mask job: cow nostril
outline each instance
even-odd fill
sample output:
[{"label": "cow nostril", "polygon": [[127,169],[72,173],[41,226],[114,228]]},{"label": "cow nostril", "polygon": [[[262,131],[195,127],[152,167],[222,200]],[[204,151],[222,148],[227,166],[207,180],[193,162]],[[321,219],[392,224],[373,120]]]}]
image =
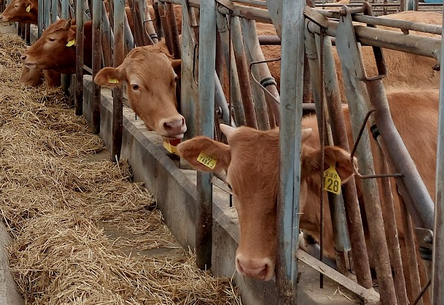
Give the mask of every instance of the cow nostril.
[{"label": "cow nostril", "polygon": [[21,58],[21,60],[24,60],[22,61],[26,60],[27,56],[26,55],[22,55]]}]

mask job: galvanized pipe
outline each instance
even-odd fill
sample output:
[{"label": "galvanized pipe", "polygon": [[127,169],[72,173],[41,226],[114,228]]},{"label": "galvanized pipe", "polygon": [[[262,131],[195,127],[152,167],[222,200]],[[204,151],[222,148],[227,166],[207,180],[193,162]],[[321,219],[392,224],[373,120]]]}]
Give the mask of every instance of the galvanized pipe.
[{"label": "galvanized pipe", "polygon": [[53,22],[57,21],[58,13],[58,1],[60,0],[51,0],[51,23],[55,23]]},{"label": "galvanized pipe", "polygon": [[[443,194],[444,190],[444,77],[441,77],[440,81],[439,104],[439,115],[438,132],[437,153],[436,176],[436,186],[434,230],[433,251],[432,285],[432,304],[444,304],[444,283],[442,275],[444,274],[444,198]],[[444,60],[442,57],[444,53],[444,43],[441,46],[441,54],[440,63]]]},{"label": "galvanized pipe", "polygon": [[44,15],[43,15],[45,26],[45,30],[51,23],[51,11],[52,7],[51,2],[48,1],[44,7]]},{"label": "galvanized pipe", "polygon": [[84,0],[77,0],[76,5],[76,44],[75,42],[76,50],[76,73],[75,94],[74,101],[75,107],[75,111],[76,115],[83,115],[83,74],[84,52]]},{"label": "galvanized pipe", "polygon": [[45,8],[44,1],[38,1],[38,38],[40,38],[43,31],[44,31],[45,27],[44,6]]},{"label": "galvanized pipe", "polygon": [[147,4],[145,0],[140,0],[136,1],[136,7],[138,10],[140,19],[142,22],[142,35],[147,42],[148,45],[150,40],[152,42],[151,44],[157,43],[158,39],[156,31],[154,25],[154,21],[152,20],[152,16],[150,16],[148,9]]},{"label": "galvanized pipe", "polygon": [[171,3],[167,3],[165,12],[166,16],[166,20],[168,24],[168,27],[170,31],[172,47],[173,51],[172,53],[175,59],[181,59],[180,42],[179,35],[173,6]]},{"label": "galvanized pipe", "polygon": [[234,119],[230,119],[231,113],[226,99],[219,79],[215,71],[214,75],[215,85],[215,102],[218,107],[220,107],[222,114],[222,120],[223,120],[225,124],[230,125],[235,128]]},{"label": "galvanized pipe", "polygon": [[[112,130],[113,136],[113,141],[111,155],[112,160],[117,161],[120,157],[122,140],[123,118],[123,91],[121,87],[113,88],[113,126]],[[124,47],[124,34],[125,0],[114,0],[114,46],[113,66],[118,67],[123,61],[125,56]]]},{"label": "galvanized pipe", "polygon": [[275,24],[282,25],[282,38],[281,87],[280,160],[280,168],[279,191],[277,209],[278,257],[276,272],[276,278],[279,291],[279,304],[295,304],[297,299],[297,283],[298,267],[296,257],[298,245],[299,225],[299,198],[301,175],[300,162],[295,162],[300,159],[301,143],[301,128],[303,89],[303,78],[302,74],[304,62],[304,20],[303,13],[305,2],[289,0],[278,0],[273,2],[283,15],[281,20],[274,20]]},{"label": "galvanized pipe", "polygon": [[153,7],[155,15],[155,22],[156,26],[155,26],[157,34],[159,40],[164,37],[164,32],[162,27],[161,14],[161,10],[160,5],[162,5],[163,4],[159,4],[159,0],[153,0]]},{"label": "galvanized pipe", "polygon": [[[112,53],[111,51],[114,44],[114,37],[110,22],[108,17],[106,14],[102,14],[102,53],[103,66],[107,67],[112,66],[113,63],[112,58]],[[103,2],[102,7],[102,12],[106,11],[105,5]]]},{"label": "galvanized pipe", "polygon": [[[403,177],[396,177],[397,183],[405,185],[405,188],[400,188],[399,190],[404,198],[410,197],[415,206],[413,207],[406,205],[414,221],[416,226],[432,229],[434,217],[434,204],[427,189],[418,172],[415,165],[406,148],[392,120],[387,99],[386,98],[382,82],[381,80],[373,80],[371,81],[366,81],[366,85],[369,92],[371,92],[370,97],[371,106],[375,109],[374,115],[376,124],[381,135],[382,147],[394,172],[399,172],[403,174]],[[406,204],[410,203],[407,200]]]},{"label": "galvanized pipe", "polygon": [[[69,90],[71,79],[71,75],[62,74],[61,77],[61,85],[63,92],[67,95],[69,94]],[[65,19],[69,19],[69,1],[67,0],[61,0],[61,18]]]},{"label": "galvanized pipe", "polygon": [[[411,34],[407,35],[393,31],[360,26],[354,26],[357,40],[361,43],[386,48],[411,53],[437,59],[439,62],[441,51],[440,46],[441,40],[437,38],[428,37]],[[328,21],[328,28],[325,29],[327,35],[332,36],[336,36],[338,24],[332,21]],[[309,22],[308,25],[309,30],[318,34],[319,28],[314,22]]]},{"label": "galvanized pipe", "polygon": [[[214,102],[215,98],[214,94],[215,90],[214,78],[215,68],[216,41],[215,37],[216,29],[216,3],[213,1],[202,1],[200,9],[199,61],[199,104],[196,115],[198,122],[198,134],[213,138],[214,134]],[[198,193],[196,223],[196,264],[201,269],[209,269],[211,265],[212,227],[212,193],[211,174],[208,173],[198,172],[197,177],[197,189]]]},{"label": "galvanized pipe", "polygon": [[[101,26],[102,22],[102,0],[93,0],[93,17],[92,21],[93,25],[92,42],[93,46],[92,71],[93,80],[101,68],[102,38],[101,36],[102,30]],[[99,134],[100,130],[100,113],[101,91],[101,86],[94,83],[93,84],[92,114],[92,132],[95,134]]]},{"label": "galvanized pipe", "polygon": [[252,95],[251,85],[249,80],[248,69],[247,61],[245,57],[244,47],[242,39],[241,27],[239,17],[231,17],[231,23],[232,41],[235,60],[237,68],[240,89],[245,117],[246,125],[253,128],[257,129],[257,123],[255,110]]},{"label": "galvanized pipe", "polygon": [[127,17],[125,11],[124,12],[123,16],[124,20],[124,46],[125,54],[126,54],[133,49],[134,49],[135,46],[133,34],[131,31]]},{"label": "galvanized pipe", "polygon": [[281,41],[279,37],[280,36],[266,35],[262,35],[258,36],[259,45],[281,45]]}]

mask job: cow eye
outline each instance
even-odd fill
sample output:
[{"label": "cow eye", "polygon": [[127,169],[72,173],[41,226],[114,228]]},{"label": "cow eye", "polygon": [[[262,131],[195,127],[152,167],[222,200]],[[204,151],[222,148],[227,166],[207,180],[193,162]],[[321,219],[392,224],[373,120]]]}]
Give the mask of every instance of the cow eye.
[{"label": "cow eye", "polygon": [[133,84],[132,87],[133,90],[139,90],[139,85],[135,84]]},{"label": "cow eye", "polygon": [[54,38],[49,38],[49,41],[53,42],[57,39]]}]

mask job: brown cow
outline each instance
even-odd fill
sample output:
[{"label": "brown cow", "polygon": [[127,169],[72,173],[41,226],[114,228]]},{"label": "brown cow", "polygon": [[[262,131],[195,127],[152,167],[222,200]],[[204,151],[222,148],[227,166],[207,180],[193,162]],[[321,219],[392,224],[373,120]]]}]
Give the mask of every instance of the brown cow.
[{"label": "brown cow", "polygon": [[[198,170],[209,171],[227,170],[227,181],[231,185],[234,196],[234,202],[238,213],[240,229],[240,238],[236,258],[236,268],[240,274],[268,281],[273,277],[275,270],[277,244],[276,223],[276,207],[278,187],[279,155],[279,130],[260,131],[245,127],[234,129],[227,126],[220,127],[227,137],[229,145],[224,144],[205,137],[197,137],[179,144],[178,149],[179,154]],[[435,190],[435,175],[439,90],[407,91],[400,90],[387,93],[394,121],[430,193],[433,194]],[[300,219],[300,228],[319,241],[320,171],[327,169],[329,164],[336,163],[336,168],[343,181],[352,173],[349,153],[337,147],[325,147],[325,165],[320,165],[320,150],[316,119],[313,115],[303,119],[301,166]],[[329,257],[334,256],[334,241],[331,220],[325,218],[324,254]],[[216,166],[212,169],[196,161],[201,152],[217,160]],[[344,107],[349,136],[351,138],[348,108]],[[327,216],[329,211],[328,203],[325,207]]]},{"label": "brown cow", "polygon": [[7,6],[4,11],[0,16],[0,22],[19,22],[33,24],[37,24],[38,20],[38,0],[12,0]]},{"label": "brown cow", "polygon": [[23,65],[22,72],[20,79],[20,82],[26,86],[30,86],[34,87],[40,85],[44,79],[48,87],[57,87],[61,85],[61,78],[60,73],[56,72],[52,70],[44,70],[33,68],[35,69],[30,69]]},{"label": "brown cow", "polygon": [[184,117],[177,112],[176,85],[178,78],[176,71],[179,73],[181,60],[173,60],[166,47],[164,40],[155,45],[151,46],[138,47],[129,52],[121,65],[116,68],[106,67],[99,71],[94,80],[98,84],[105,87],[112,88],[126,83],[129,104],[134,111],[145,123],[148,129],[154,130],[163,137],[179,139],[183,137],[184,133],[187,129]]},{"label": "brown cow", "polygon": [[[29,68],[36,68],[45,70],[49,69],[66,74],[72,74],[76,72],[76,27],[71,20],[61,19],[50,25],[43,33],[41,37],[31,46],[25,52],[21,57],[25,66]],[[84,64],[91,67],[92,61],[92,24],[90,20],[84,23]]]}]

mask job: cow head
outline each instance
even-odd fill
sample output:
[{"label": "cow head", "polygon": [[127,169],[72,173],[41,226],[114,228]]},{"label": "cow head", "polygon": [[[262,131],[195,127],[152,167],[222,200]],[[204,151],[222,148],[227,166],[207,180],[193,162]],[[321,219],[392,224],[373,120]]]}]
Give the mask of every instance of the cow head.
[{"label": "cow head", "polygon": [[178,113],[177,109],[176,88],[180,66],[180,60],[173,60],[166,50],[164,43],[160,43],[153,46],[138,47],[129,52],[121,65],[116,68],[106,67],[99,71],[94,80],[99,85],[110,88],[121,86],[126,82],[127,93],[130,106],[134,111],[145,123],[148,129],[154,130],[160,135],[167,138],[182,138],[187,129],[184,117]]},{"label": "cow head", "polygon": [[37,24],[38,18],[38,4],[37,0],[12,0],[0,16],[0,21],[7,22],[20,22],[24,23]]},{"label": "cow head", "polygon": [[75,49],[76,27],[71,25],[71,20],[61,19],[50,25],[43,33],[41,37],[31,46],[24,53],[21,58],[25,66],[31,69],[33,68],[44,69],[52,69],[58,72],[70,74],[75,73],[76,53]]},{"label": "cow head", "polygon": [[[261,131],[245,127],[235,129],[226,125],[221,125],[221,129],[228,139],[228,146],[205,137],[197,137],[179,144],[178,149],[179,154],[198,170],[207,171],[216,171],[227,170],[227,181],[231,186],[233,194],[233,201],[238,214],[240,234],[239,246],[237,250],[235,263],[237,271],[244,276],[265,280],[269,280],[274,276],[277,254],[277,199],[279,184],[279,130]],[[302,130],[301,181],[300,201],[301,223],[308,205],[319,205],[319,193],[320,181],[319,176],[322,168],[328,168],[328,164],[335,164],[338,173],[344,180],[353,174],[349,153],[337,147],[325,147],[325,164],[321,165],[320,150],[307,145],[307,140],[312,133],[312,128]],[[216,161],[215,167],[209,167],[198,161],[198,156],[203,154]]]}]

